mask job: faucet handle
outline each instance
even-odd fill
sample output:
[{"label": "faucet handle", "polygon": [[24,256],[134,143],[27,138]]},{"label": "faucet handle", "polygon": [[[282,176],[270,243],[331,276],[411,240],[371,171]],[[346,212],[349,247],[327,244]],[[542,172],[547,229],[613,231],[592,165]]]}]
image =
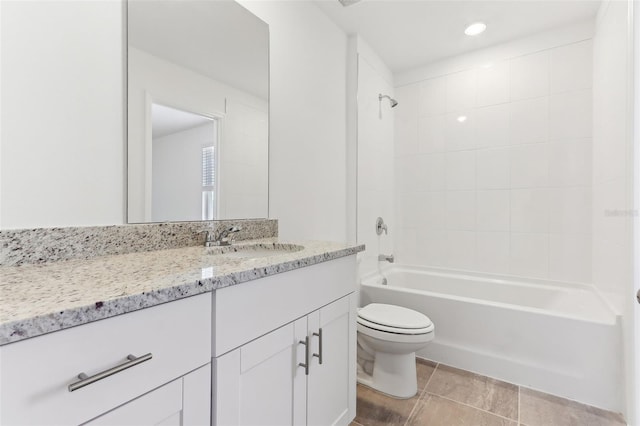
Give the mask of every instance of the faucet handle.
[{"label": "faucet handle", "polygon": [[377,235],[381,235],[384,230],[385,235],[388,233],[387,226],[384,222],[384,220],[380,217],[378,217],[376,221],[376,231]]},{"label": "faucet handle", "polygon": [[204,243],[205,247],[210,247],[214,241],[214,239],[213,232],[211,230],[207,230],[202,232],[204,235],[205,233],[205,239]]},{"label": "faucet handle", "polygon": [[243,229],[239,226],[233,226],[228,230],[227,239],[231,242],[234,240],[235,236],[235,234],[241,231]]}]

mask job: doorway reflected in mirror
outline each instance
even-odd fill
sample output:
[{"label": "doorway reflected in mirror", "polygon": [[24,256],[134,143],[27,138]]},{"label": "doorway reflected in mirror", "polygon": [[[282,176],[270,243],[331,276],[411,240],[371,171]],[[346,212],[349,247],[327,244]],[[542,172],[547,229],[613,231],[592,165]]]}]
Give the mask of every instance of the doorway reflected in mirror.
[{"label": "doorway reflected in mirror", "polygon": [[154,103],[152,107],[152,170],[151,195],[152,205],[151,218],[154,222],[187,220],[191,221],[202,220],[214,220],[219,216],[216,211],[216,175],[218,168],[216,162],[216,154],[219,137],[219,124],[217,119],[200,115]]}]

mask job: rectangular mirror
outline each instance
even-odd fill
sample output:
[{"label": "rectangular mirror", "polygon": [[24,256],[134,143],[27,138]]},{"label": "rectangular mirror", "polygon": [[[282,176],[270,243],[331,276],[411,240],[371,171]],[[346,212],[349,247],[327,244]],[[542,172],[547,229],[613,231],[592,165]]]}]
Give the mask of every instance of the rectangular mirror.
[{"label": "rectangular mirror", "polygon": [[269,39],[268,25],[233,0],[128,0],[128,223],[260,218],[268,218],[268,145]]}]

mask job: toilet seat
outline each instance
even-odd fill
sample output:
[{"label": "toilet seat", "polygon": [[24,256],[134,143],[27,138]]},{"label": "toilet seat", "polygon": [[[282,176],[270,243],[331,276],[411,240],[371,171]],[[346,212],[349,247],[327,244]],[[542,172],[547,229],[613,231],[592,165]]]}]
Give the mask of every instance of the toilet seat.
[{"label": "toilet seat", "polygon": [[425,334],[433,331],[434,326],[430,319],[425,315],[419,312],[399,306],[383,304],[373,303],[359,309],[357,320],[358,324],[371,329],[389,333],[397,334],[410,335]]},{"label": "toilet seat", "polygon": [[368,328],[379,331],[384,332],[397,334],[410,335],[414,335],[425,334],[430,332],[434,330],[434,326],[435,325],[431,324],[427,327],[421,328],[410,328],[412,329],[405,328],[393,327],[375,323],[360,317],[357,318],[357,323]]},{"label": "toilet seat", "polygon": [[435,333],[433,328],[428,333],[414,334],[395,333],[393,332],[383,331],[373,328],[368,327],[358,322],[357,325],[357,332],[363,335],[380,340],[380,341],[397,343],[402,344],[419,344],[428,342],[434,339]]}]

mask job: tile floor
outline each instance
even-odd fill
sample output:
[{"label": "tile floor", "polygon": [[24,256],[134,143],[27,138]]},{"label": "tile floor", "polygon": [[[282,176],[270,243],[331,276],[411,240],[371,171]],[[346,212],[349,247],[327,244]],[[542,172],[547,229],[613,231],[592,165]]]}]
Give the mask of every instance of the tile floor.
[{"label": "tile floor", "polygon": [[357,416],[351,426],[403,425],[456,426],[595,426],[620,426],[625,424],[620,415],[581,404],[462,370],[420,359],[417,364],[418,378],[418,394],[411,399],[401,400],[388,397],[362,385],[358,385],[357,394]]}]

